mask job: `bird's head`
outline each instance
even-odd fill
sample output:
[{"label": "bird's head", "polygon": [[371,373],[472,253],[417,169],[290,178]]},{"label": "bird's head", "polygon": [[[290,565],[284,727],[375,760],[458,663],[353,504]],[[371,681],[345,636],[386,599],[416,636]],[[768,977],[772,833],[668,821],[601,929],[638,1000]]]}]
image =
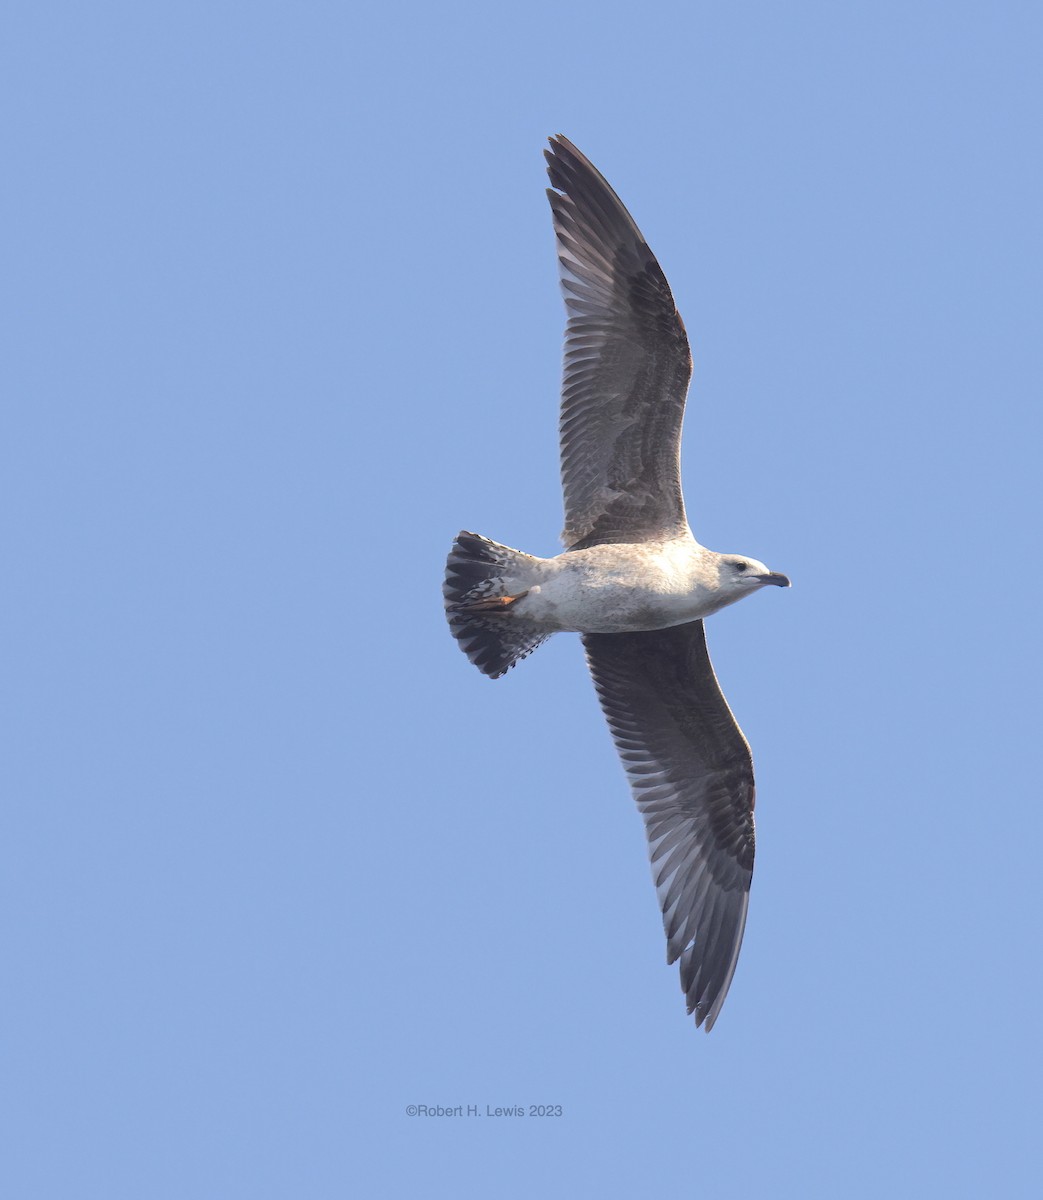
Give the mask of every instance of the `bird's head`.
[{"label": "bird's head", "polygon": [[719,556],[719,586],[739,596],[767,585],[786,587],[791,586],[789,578],[785,575],[773,572],[763,563],[743,555],[724,554]]}]

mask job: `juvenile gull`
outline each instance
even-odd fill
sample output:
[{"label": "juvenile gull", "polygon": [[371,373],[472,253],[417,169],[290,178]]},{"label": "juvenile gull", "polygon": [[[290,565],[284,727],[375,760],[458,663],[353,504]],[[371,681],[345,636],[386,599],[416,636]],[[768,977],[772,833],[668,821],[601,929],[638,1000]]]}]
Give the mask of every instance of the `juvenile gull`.
[{"label": "juvenile gull", "polygon": [[680,482],[679,449],[684,404],[692,367],[687,336],[662,270],[624,206],[604,178],[572,143],[558,135],[547,153],[549,190],[567,316],[560,425],[562,478],[565,506],[564,553],[549,559],[534,557],[469,532],[460,532],[449,555],[443,592],[451,631],[473,664],[496,679],[555,632],[580,632],[595,687],[646,827],[654,879],[664,920],[670,963],[679,960],[682,989],[697,1025],[713,1028],[734,974],[745,925],[754,857],[754,778],[750,749],[718,685],[706,648],[703,619],[769,584],[789,587],[789,580],[746,555],[713,553],[696,542],[687,523]]}]

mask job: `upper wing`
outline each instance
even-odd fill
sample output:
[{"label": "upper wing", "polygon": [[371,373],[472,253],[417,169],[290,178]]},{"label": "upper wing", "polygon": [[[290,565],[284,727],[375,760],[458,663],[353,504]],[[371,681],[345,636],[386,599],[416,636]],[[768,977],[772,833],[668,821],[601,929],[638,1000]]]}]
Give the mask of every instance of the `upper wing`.
[{"label": "upper wing", "polygon": [[562,539],[572,549],[606,543],[640,542],[683,533],[687,527],[680,482],[679,449],[684,403],[691,372],[691,358],[686,334],[664,274],[636,225],[606,180],[566,138],[557,136],[546,153],[552,190],[548,189],[557,239],[561,279],[568,314],[560,430],[566,523]]},{"label": "upper wing", "polygon": [[668,941],[668,963],[680,959],[680,976],[689,1011],[709,1032],[721,1010],[735,969],[744,930],[754,858],[754,780],[750,749],[720,690],[707,653],[702,620],[663,630],[637,633],[583,635],[588,661],[603,709],[646,826],[653,871]]}]

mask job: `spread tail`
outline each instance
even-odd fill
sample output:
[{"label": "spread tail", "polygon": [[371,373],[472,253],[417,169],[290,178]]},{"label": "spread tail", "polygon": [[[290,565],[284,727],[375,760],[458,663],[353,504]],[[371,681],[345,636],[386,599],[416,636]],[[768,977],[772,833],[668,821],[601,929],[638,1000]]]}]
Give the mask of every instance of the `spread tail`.
[{"label": "spread tail", "polygon": [[539,559],[464,530],[458,535],[448,556],[443,593],[450,630],[472,663],[491,678],[499,678],[512,666],[533,651],[549,634],[534,623],[516,615],[511,609],[526,593],[535,576],[532,569]]}]

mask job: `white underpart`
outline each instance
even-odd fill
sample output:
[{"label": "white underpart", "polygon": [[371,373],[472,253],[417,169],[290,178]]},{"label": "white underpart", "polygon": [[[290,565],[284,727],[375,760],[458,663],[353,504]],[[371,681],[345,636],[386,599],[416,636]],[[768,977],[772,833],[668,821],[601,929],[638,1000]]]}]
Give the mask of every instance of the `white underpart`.
[{"label": "white underpart", "polygon": [[[504,581],[509,591],[528,592],[512,609],[512,614],[541,625],[548,630],[590,633],[622,633],[667,628],[705,617],[755,591],[755,572],[747,579],[733,577],[722,556],[701,546],[690,536],[665,541],[619,545],[603,545],[538,560],[525,575]],[[751,566],[767,571],[763,565],[750,560]]]}]

